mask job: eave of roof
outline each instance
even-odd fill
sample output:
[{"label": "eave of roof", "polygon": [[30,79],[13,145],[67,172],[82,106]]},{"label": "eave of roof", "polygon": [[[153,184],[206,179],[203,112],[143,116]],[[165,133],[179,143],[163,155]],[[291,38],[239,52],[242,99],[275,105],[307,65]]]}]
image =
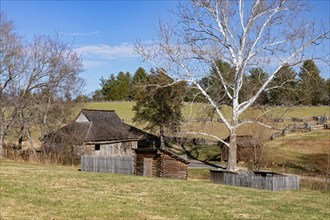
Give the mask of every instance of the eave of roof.
[{"label": "eave of roof", "polygon": [[133,149],[137,152],[148,153],[162,154],[166,154],[177,160],[186,164],[189,164],[189,162],[183,158],[176,154],[168,150],[164,149],[155,149],[145,148],[147,149],[143,148],[142,148]]}]

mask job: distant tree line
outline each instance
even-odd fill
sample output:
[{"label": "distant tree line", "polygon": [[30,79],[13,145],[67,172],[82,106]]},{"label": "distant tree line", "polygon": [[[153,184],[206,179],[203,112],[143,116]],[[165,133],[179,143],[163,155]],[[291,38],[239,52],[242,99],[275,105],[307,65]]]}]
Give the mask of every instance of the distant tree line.
[{"label": "distant tree line", "polygon": [[[288,106],[297,105],[328,105],[330,97],[330,79],[325,80],[321,77],[319,69],[313,60],[308,60],[303,63],[298,72],[288,65],[284,65],[275,76],[274,80],[260,96],[255,103],[255,105],[268,105],[277,106],[284,105]],[[139,101],[139,90],[147,85],[148,78],[156,72],[152,69],[149,73],[140,66],[133,75],[128,72],[121,72],[116,75],[111,74],[108,79],[102,78],[100,80],[101,89],[95,91],[92,97],[93,101]],[[200,79],[200,83],[207,91],[212,98],[220,105],[229,104],[230,100],[225,93],[225,88],[218,86],[221,79],[217,73],[219,71],[223,73],[224,79],[229,88],[233,85],[233,73],[235,70],[227,63],[221,60],[217,60],[210,68],[209,73]],[[252,68],[245,77],[243,87],[241,91],[240,97],[245,100],[249,98],[256,93],[257,89],[264,83],[268,76],[267,72],[261,68]],[[200,94],[197,89],[187,84],[184,94],[183,101],[206,102],[205,98]],[[163,84],[162,81],[157,83]]]}]

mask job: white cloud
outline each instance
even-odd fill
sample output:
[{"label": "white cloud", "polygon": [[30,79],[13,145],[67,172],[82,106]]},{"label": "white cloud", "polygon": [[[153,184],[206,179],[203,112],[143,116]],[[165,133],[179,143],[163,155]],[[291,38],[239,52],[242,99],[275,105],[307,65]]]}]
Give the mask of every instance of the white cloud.
[{"label": "white cloud", "polygon": [[86,60],[87,61],[83,60],[84,68],[89,69],[97,68],[99,67],[103,67],[109,64],[107,63],[109,62],[104,61],[100,61]]},{"label": "white cloud", "polygon": [[69,36],[89,36],[96,35],[100,33],[99,31],[96,31],[92,32],[61,32],[61,34]]},{"label": "white cloud", "polygon": [[134,47],[132,44],[124,43],[123,44],[115,46],[105,45],[106,44],[89,45],[80,47],[75,49],[76,52],[84,57],[96,59],[115,59],[130,58],[134,58],[138,57],[138,54],[134,51]]}]

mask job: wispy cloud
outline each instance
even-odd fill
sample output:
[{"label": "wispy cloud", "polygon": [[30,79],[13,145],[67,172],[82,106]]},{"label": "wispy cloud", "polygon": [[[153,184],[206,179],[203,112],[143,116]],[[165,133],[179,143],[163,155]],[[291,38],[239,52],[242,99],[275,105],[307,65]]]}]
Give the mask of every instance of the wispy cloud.
[{"label": "wispy cloud", "polygon": [[134,51],[134,47],[132,44],[124,43],[119,45],[113,46],[103,44],[91,45],[83,46],[75,49],[76,52],[84,57],[91,58],[96,59],[94,58],[107,59],[116,59],[129,58],[133,58],[138,57],[138,54]]},{"label": "wispy cloud", "polygon": [[92,32],[61,32],[61,34],[68,36],[89,36],[96,35],[100,33],[99,31],[96,31]]},{"label": "wispy cloud", "polygon": [[99,61],[87,60],[83,60],[84,67],[87,69],[91,69],[100,67],[104,67],[104,66],[108,65],[108,62],[104,61]]}]

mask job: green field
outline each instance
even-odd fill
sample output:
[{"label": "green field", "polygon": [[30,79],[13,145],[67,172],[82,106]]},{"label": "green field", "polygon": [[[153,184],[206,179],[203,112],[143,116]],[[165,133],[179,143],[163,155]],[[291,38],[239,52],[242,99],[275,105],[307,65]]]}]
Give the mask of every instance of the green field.
[{"label": "green field", "polygon": [[[248,109],[244,114],[243,112],[242,118],[251,118],[255,117],[259,115],[264,111],[265,111],[274,118],[280,117],[289,118],[295,117],[298,118],[302,118],[316,116],[330,116],[330,107],[328,106],[311,107],[307,106],[298,106],[294,107],[269,107],[261,109],[259,108],[252,108]],[[131,122],[134,115],[132,109],[136,102],[93,102],[91,103],[86,103],[83,107],[88,109],[111,110],[115,110],[118,115],[126,121]],[[206,115],[199,112],[205,111],[205,104],[193,104],[185,103],[185,104],[182,110],[183,116],[187,119],[205,116]],[[226,118],[229,118],[231,115],[231,108],[225,105],[222,109]]]},{"label": "green field", "polygon": [[[224,138],[229,135],[228,130],[223,123],[216,122],[217,117],[215,115],[211,122],[208,117],[206,121],[205,111],[210,111],[205,104],[193,104],[185,103],[182,111],[185,121],[181,126],[182,135],[188,135],[196,137],[212,138],[198,134],[196,135],[189,134],[189,132],[202,132]],[[330,116],[330,107],[328,106],[311,107],[305,106],[300,106],[298,107],[275,107],[251,108],[242,114],[241,119],[254,119],[261,115],[270,119],[282,117],[286,119],[297,118],[301,118],[301,119],[314,116]],[[127,123],[143,129],[143,125],[134,124],[132,120],[134,113],[132,109],[136,102],[95,102],[93,103],[87,103],[83,106],[84,108],[105,110],[115,110],[118,115]],[[259,131],[266,132],[266,135],[270,136],[271,131],[264,128],[265,127],[248,124],[240,127],[238,131],[240,135],[252,135]],[[227,106],[223,106],[222,109],[226,118],[230,118],[231,114],[231,108]],[[276,127],[285,125],[274,125],[271,120],[270,125]],[[80,109],[77,109],[77,115],[78,113]]]},{"label": "green field", "polygon": [[266,219],[328,219],[330,212],[330,206],[329,193],[305,190],[274,192],[212,184],[207,181],[163,179],[121,175],[79,172],[76,167],[69,167],[49,165],[38,165],[0,160],[1,166],[0,172],[1,178],[0,191],[1,197],[0,219],[143,219]]}]

